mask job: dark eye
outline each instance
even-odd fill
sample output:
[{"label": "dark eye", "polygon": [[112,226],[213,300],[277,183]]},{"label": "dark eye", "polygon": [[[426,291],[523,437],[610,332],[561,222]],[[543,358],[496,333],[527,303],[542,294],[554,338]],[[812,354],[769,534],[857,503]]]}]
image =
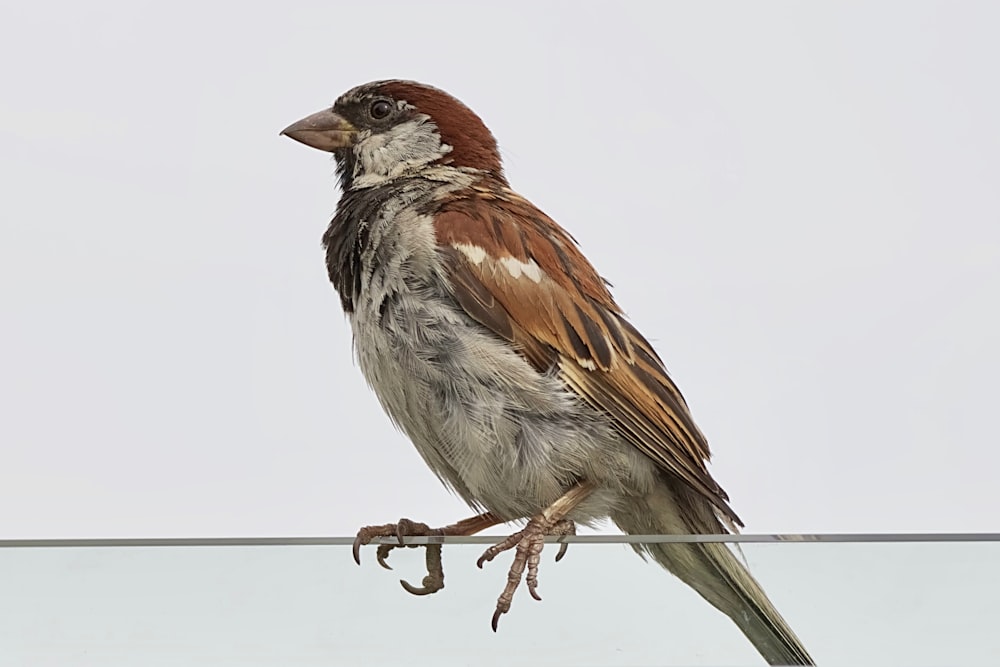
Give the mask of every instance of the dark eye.
[{"label": "dark eye", "polygon": [[370,113],[373,119],[384,119],[391,113],[392,109],[391,103],[385,100],[375,100],[370,107]]}]

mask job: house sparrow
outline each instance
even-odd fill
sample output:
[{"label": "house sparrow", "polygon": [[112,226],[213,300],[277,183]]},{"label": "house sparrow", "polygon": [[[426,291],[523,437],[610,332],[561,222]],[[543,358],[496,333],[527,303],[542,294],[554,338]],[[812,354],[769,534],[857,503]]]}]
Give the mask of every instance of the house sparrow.
[{"label": "house sparrow", "polygon": [[[567,232],[509,186],[494,137],[474,111],[441,90],[415,82],[392,80],[364,84],[343,94],[334,105],[289,126],[282,134],[335,156],[342,196],[323,239],[329,276],[350,319],[359,366],[391,419],[406,433],[435,474],[481,515],[437,530],[409,521],[361,529],[354,549],[381,535],[468,535],[498,523],[527,519],[526,527],[485,552],[479,566],[506,549],[516,548],[514,563],[493,617],[493,628],[508,610],[525,568],[527,588],[536,599],[539,556],[546,535],[573,533],[576,523],[590,524],[608,517],[629,534],[710,534],[735,532],[742,523],[706,466],[711,450],[652,345],[628,322],[603,281]],[[750,574],[724,543],[636,545],[732,619],[770,664],[810,665],[811,657]],[[415,593],[433,592],[443,586],[439,552],[428,549],[429,575]],[[389,548],[382,546],[377,557],[382,565]]]}]

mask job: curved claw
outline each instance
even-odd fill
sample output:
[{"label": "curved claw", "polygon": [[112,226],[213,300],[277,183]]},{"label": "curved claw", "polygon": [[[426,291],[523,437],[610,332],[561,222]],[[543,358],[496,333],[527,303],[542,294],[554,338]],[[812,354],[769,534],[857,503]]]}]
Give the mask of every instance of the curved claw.
[{"label": "curved claw", "polygon": [[361,565],[360,553],[360,549],[362,545],[362,539],[360,535],[356,537],[353,543],[352,551],[353,557],[357,565]]},{"label": "curved claw", "polygon": [[430,577],[425,577],[423,581],[423,585],[419,588],[400,578],[399,582],[405,591],[411,594],[419,596],[427,595],[435,593],[442,589],[443,585],[438,586],[435,582],[429,581]]},{"label": "curved claw", "polygon": [[385,560],[393,548],[395,548],[394,545],[380,544],[377,550],[377,561],[379,565],[388,570],[392,570],[393,569]]},{"label": "curved claw", "polygon": [[492,630],[496,633],[498,628],[498,624],[500,617],[504,612],[501,609],[497,609],[494,614],[491,622]]},{"label": "curved claw", "polygon": [[564,519],[554,526],[556,533],[560,536],[558,541],[560,545],[559,550],[555,558],[555,562],[559,562],[565,555],[568,549],[568,543],[564,541],[565,536],[576,536],[576,527],[575,523],[568,519]]},{"label": "curved claw", "polygon": [[538,586],[537,568],[539,559],[537,554],[531,554],[528,559],[528,574],[526,578],[526,583],[530,596],[537,601],[543,600],[537,590]]}]

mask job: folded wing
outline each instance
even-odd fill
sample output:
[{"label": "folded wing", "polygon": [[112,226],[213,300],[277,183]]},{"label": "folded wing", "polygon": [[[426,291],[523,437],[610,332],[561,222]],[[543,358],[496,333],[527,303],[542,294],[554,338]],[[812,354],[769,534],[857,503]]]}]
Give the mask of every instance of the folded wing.
[{"label": "folded wing", "polygon": [[542,373],[554,369],[565,384],[587,402],[610,416],[621,435],[653,460],[661,468],[709,500],[728,525],[743,525],[728,504],[728,496],[708,473],[709,445],[691,418],[688,406],[654,350],[639,332],[626,321],[606,285],[579,250],[573,238],[529,202],[508,190],[476,189],[476,196],[452,200],[435,212],[435,232],[458,303],[474,319],[511,343]]}]

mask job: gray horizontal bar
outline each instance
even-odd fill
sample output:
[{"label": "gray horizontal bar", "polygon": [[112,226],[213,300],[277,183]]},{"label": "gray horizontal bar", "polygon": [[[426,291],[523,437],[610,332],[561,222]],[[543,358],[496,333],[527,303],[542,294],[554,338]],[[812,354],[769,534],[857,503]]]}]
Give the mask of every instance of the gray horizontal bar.
[{"label": "gray horizontal bar", "polygon": [[[711,542],[744,543],[810,542],[817,543],[996,542],[1000,542],[1000,533],[912,533],[860,534],[841,533],[837,534],[767,534],[725,535],[585,535],[546,538],[548,542],[561,542],[587,544],[707,543]],[[59,539],[0,539],[0,548],[68,548],[79,547],[102,548],[144,547],[239,547],[262,546],[345,546],[353,544],[354,537],[215,537],[193,538],[81,538]],[[403,542],[415,545],[433,543],[478,545],[497,543],[504,535],[480,535],[467,537],[407,537]],[[396,543],[396,538],[377,538],[373,543]]]}]

